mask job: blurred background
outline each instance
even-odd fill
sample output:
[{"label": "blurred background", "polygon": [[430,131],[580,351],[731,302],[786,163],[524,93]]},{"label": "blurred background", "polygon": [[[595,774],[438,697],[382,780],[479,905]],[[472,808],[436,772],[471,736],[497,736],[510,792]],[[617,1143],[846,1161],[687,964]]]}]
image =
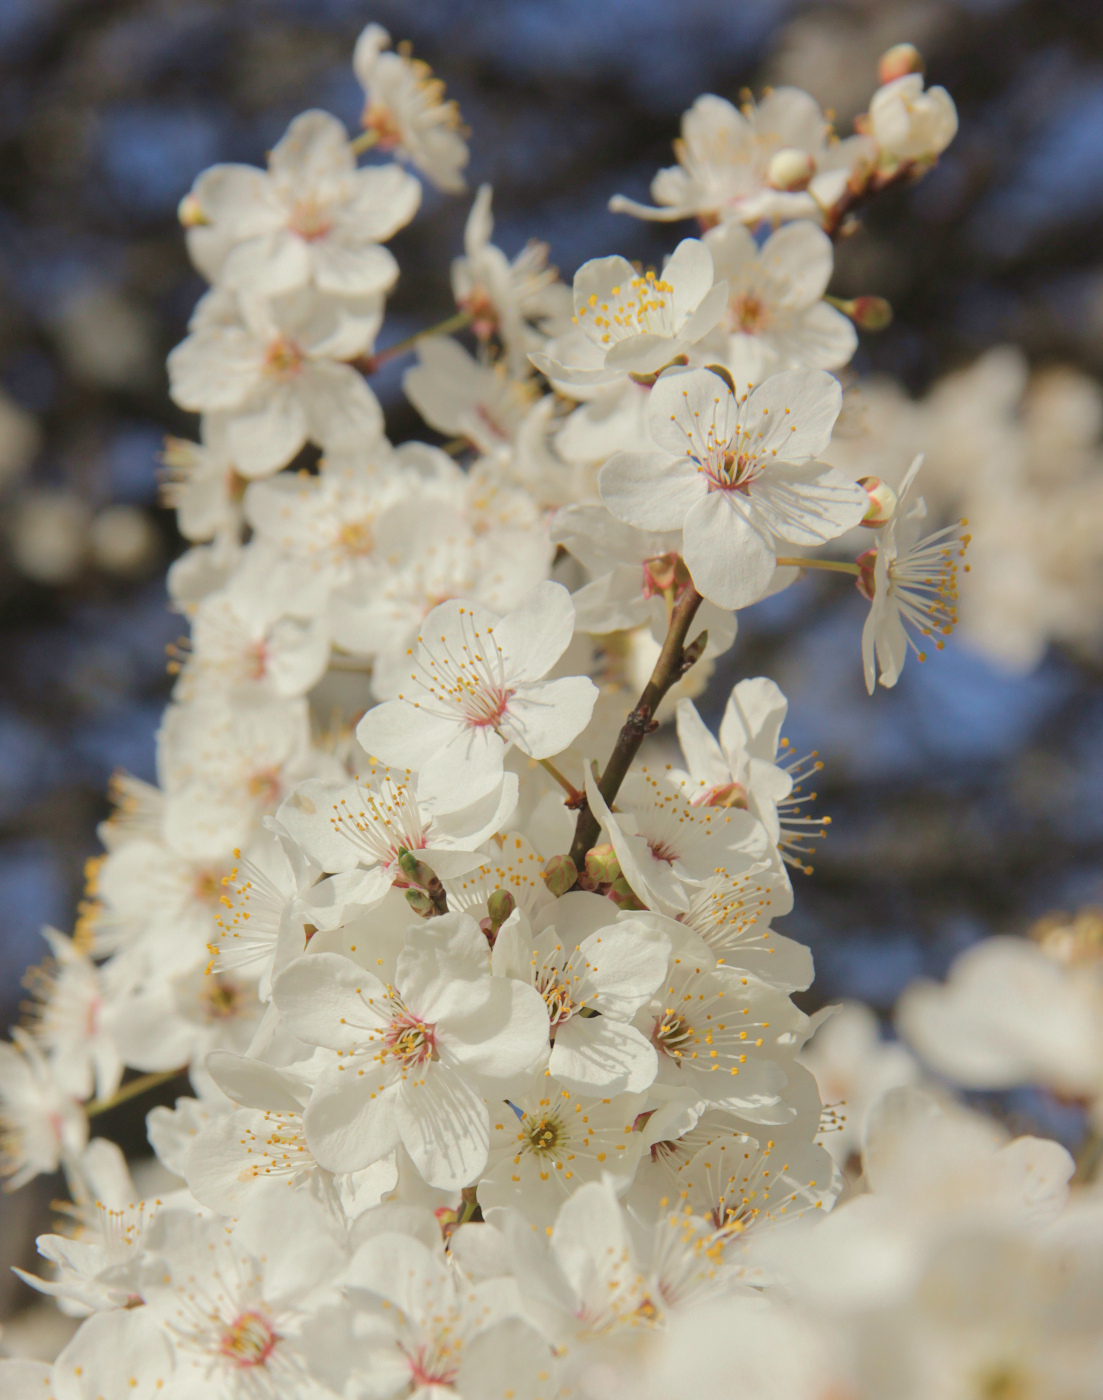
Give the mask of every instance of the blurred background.
[{"label": "blurred background", "polygon": [[[614,191],[642,198],[694,96],[792,82],[833,110],[844,133],[873,90],[879,53],[902,39],[916,43],[959,107],[961,133],[929,178],[884,198],[838,251],[833,293],[885,295],[897,314],[887,332],[862,337],[839,455],[894,480],[914,449],[928,451],[934,512],[974,519],[976,594],[963,598],[964,626],[937,659],[908,667],[897,690],[865,698],[858,643],[866,606],[853,589],[821,575],[740,616],[740,634],[701,707],[714,720],[735,678],[769,673],[791,697],[789,737],[824,760],[818,806],[833,822],[785,930],[814,947],[818,982],[806,1005],[859,996],[884,1013],[917,973],[941,976],[954,954],[987,932],[1022,931],[1046,911],[1103,903],[1103,398],[1103,7],[1095,0],[679,0],[74,0],[0,0],[0,994],[7,1023],[16,1017],[24,968],[41,957],[40,924],[70,927],[110,775],[119,766],[152,780],[155,729],[169,690],[164,653],[183,627],[166,609],[163,570],[181,547],[171,514],[156,507],[163,435],[191,436],[195,425],[169,402],[163,365],[203,287],[186,258],[175,207],[201,169],[223,159],[259,163],[297,112],[321,105],[355,127],[362,99],[349,66],[353,41],[365,22],[378,19],[444,77],[472,132],[469,183],[493,182],[497,243],[511,254],[537,236],[568,280],[580,262],[615,250],[654,264],[686,229],[641,224],[606,210]],[[469,201],[427,192],[420,215],[391,245],[403,269],[381,346],[449,313],[448,263],[459,249]],[[28,1263],[51,1186],[41,1180],[5,1204],[0,1257]],[[1077,1113],[1027,1092],[1004,1097],[1006,1116],[1073,1142],[1082,1128]],[[400,394],[401,361],[374,380],[396,440],[425,433]],[[138,1144],[147,1100],[102,1131]],[[0,1276],[0,1309],[23,1286]]]}]

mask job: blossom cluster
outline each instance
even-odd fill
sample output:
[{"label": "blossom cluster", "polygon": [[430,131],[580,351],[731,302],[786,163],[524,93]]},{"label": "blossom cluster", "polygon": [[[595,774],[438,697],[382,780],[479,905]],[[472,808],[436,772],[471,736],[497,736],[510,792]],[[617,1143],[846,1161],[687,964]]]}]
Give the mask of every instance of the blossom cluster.
[{"label": "blossom cluster", "polygon": [[[951,99],[924,85],[914,49],[890,50],[868,113],[842,142],[807,94],[782,88],[741,109],[709,95],[686,114],[676,167],[655,177],[656,209],[613,207],[702,225],[652,271],[613,255],[584,263],[567,288],[536,243],[511,260],[492,241],[491,190],[476,193],[451,281],[457,310],[431,332],[376,348],[398,266],[386,242],[417,213],[421,181],[457,193],[468,152],[458,112],[428,68],[370,24],[353,56],[366,99],[359,136],[320,110],[298,116],[261,168],[222,164],[202,174],[180,208],[193,261],[211,283],[168,367],[175,402],[201,415],[197,442],[169,442],[167,498],[191,547],[170,569],[169,591],[192,631],[174,652],[175,691],[158,736],[156,786],[121,774],[74,935],[47,930],[51,959],[32,972],[29,1020],[0,1051],[4,1167],[13,1185],[62,1167],[76,1225],[38,1241],[50,1275],[26,1279],[82,1323],[56,1363],[0,1361],[5,1394],[270,1400],[453,1393],[471,1400],[712,1387],[736,1395],[962,1393],[963,1378],[984,1373],[978,1395],[1022,1394],[1017,1367],[1061,1364],[1076,1395],[1099,1345],[1078,1312],[1066,1320],[1060,1357],[986,1286],[999,1279],[1036,1323],[1098,1274],[1099,1208],[1066,1205],[1073,1162],[1054,1142],[1015,1139],[901,1076],[864,1118],[864,1198],[832,1207],[851,1186],[828,1147],[844,1116],[816,1079],[818,1023],[792,1000],[813,981],[809,950],[773,929],[824,819],[808,816],[810,760],[790,757],[782,691],[765,676],[738,682],[714,737],[693,704],[744,609],[813,567],[850,575],[871,605],[861,648],[870,691],[953,628],[962,525],[924,534],[918,458],[897,490],[832,463],[842,370],[883,307],[828,298],[834,244],[867,199],[931,166],[957,127]],[[167,1189],[142,1200],[117,1146],[89,1132],[97,1113],[187,1070],[193,1093],[147,1116]],[[382,363],[410,351],[405,394],[445,444],[390,443],[370,379]],[[658,762],[649,736],[674,718],[684,765]],[[861,530],[854,562],[805,553]],[[998,1322],[1020,1349],[981,1354]],[[872,1073],[890,1055],[866,1039]]]}]

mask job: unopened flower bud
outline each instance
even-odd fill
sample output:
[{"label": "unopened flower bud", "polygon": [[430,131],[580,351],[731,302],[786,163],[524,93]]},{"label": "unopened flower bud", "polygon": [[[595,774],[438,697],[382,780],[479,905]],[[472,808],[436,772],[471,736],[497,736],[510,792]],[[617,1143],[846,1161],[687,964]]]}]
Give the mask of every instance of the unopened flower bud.
[{"label": "unopened flower bud", "polygon": [[886,329],[893,321],[893,311],[889,302],[880,296],[867,296],[857,297],[849,303],[848,314],[858,328],[867,331],[880,331]]},{"label": "unopened flower bud", "polygon": [[924,61],[919,51],[913,44],[904,42],[893,46],[882,55],[878,62],[878,82],[883,85],[910,73],[923,73],[925,69]]},{"label": "unopened flower bud", "polygon": [[210,221],[194,192],[190,192],[181,199],[178,208],[178,218],[181,225],[187,229],[208,225]]},{"label": "unopened flower bud", "polygon": [[622,875],[614,881],[608,892],[608,898],[620,908],[626,910],[642,910],[647,907],[636,895],[629,885],[626,879]]},{"label": "unopened flower bud", "polygon": [[406,879],[415,884],[424,883],[418,879],[418,867],[420,863],[412,853],[404,847],[399,847],[397,858],[399,867]]},{"label": "unopened flower bud", "polygon": [[410,888],[405,891],[405,898],[411,909],[421,918],[430,918],[437,912],[433,902],[425,892],[419,889]]},{"label": "unopened flower bud", "polygon": [[516,907],[516,902],[512,893],[506,890],[496,889],[488,898],[488,912],[491,930],[494,935],[513,913]]},{"label": "unopened flower bud", "polygon": [[767,183],[775,189],[790,192],[797,192],[805,189],[815,173],[815,161],[807,152],[798,148],[783,148],[772,157],[767,170]]},{"label": "unopened flower bud", "polygon": [[544,881],[551,893],[558,898],[574,887],[577,879],[577,869],[568,855],[559,855],[551,858],[546,862],[543,874]]},{"label": "unopened flower bud", "polygon": [[898,498],[893,488],[876,476],[860,478],[858,484],[864,488],[869,498],[870,504],[865,515],[860,523],[871,528],[880,528],[891,520],[896,510]]},{"label": "unopened flower bud", "polygon": [[586,854],[585,861],[586,873],[595,886],[613,883],[621,876],[621,867],[611,844],[606,843],[594,847]]}]

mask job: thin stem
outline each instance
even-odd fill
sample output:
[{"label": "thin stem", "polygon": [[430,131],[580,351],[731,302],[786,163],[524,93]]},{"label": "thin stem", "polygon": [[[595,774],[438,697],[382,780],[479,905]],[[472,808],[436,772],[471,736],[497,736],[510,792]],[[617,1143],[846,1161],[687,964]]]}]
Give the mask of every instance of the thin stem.
[{"label": "thin stem", "polygon": [[1076,1168],[1072,1181],[1075,1185],[1088,1185],[1096,1179],[1103,1164],[1103,1135],[1091,1128],[1081,1144],[1076,1155]]},{"label": "thin stem", "polygon": [[[685,641],[703,596],[689,583],[671,614],[667,636],[651,676],[636,705],[626,719],[598,785],[602,797],[611,809],[618,791],[647,734],[658,728],[654,716],[661,702],[671,688],[699,658],[704,645],[701,636],[687,649]],[[570,856],[577,870],[583,868],[586,854],[596,842],[601,825],[586,805],[580,809]]]},{"label": "thin stem", "polygon": [[855,576],[861,576],[861,570],[858,564],[845,562],[796,557],[777,557],[776,564],[781,566],[816,569],[827,571],[846,573]]},{"label": "thin stem", "polygon": [[350,142],[351,151],[356,155],[361,154],[376,145],[379,139],[379,133],[374,130],[366,130]]},{"label": "thin stem", "polygon": [[447,441],[441,445],[441,450],[447,454],[453,456],[457,456],[472,446],[470,440],[465,437],[457,437]]},{"label": "thin stem", "polygon": [[578,800],[581,795],[580,791],[568,780],[550,760],[543,759],[537,761],[555,780],[564,790],[572,800]]},{"label": "thin stem", "polygon": [[369,375],[375,372],[384,364],[414,349],[421,339],[431,336],[450,334],[469,325],[473,318],[471,311],[461,310],[440,322],[420,330],[372,355],[362,356],[350,363]]},{"label": "thin stem", "polygon": [[149,1090],[169,1082],[184,1072],[186,1065],[166,1071],[149,1073],[139,1076],[122,1086],[112,1095],[104,1099],[92,1099],[85,1107],[85,1113],[89,1118],[107,1111]]}]

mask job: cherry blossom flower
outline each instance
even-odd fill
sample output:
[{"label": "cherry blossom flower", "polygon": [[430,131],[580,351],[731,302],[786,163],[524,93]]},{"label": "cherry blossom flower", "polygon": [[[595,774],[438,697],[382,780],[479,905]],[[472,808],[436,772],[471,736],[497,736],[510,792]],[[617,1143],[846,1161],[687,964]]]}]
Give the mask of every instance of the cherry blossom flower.
[{"label": "cherry blossom flower", "polygon": [[299,115],[269,154],[267,173],[244,165],[217,165],[202,173],[181,207],[192,259],[209,280],[231,290],[275,296],[311,283],[323,292],[359,297],[383,293],[393,285],[399,271],[392,255],[380,245],[412,219],[422,197],[419,182],[395,164],[356,169],[356,158],[341,121],[316,109]]},{"label": "cherry blossom flower", "polygon": [[652,183],[652,194],[659,208],[644,206],[618,195],[610,201],[610,209],[647,219],[673,221],[696,216],[711,223],[735,221],[753,225],[763,220],[818,219],[842,197],[852,170],[873,158],[874,144],[861,136],[838,142],[830,140],[830,128],[814,99],[793,87],[778,87],[755,105],[749,103],[741,110],[714,94],[701,95],[682,119],[682,138],[674,146],[680,165],[659,171]]},{"label": "cherry blossom flower", "polygon": [[746,371],[756,384],[769,373],[795,366],[833,370],[848,364],[858,343],[853,323],[823,299],[833,270],[832,242],[818,226],[802,219],[777,229],[759,249],[750,233],[739,224],[730,223],[709,231],[703,239],[713,258],[716,276],[727,281],[729,302],[721,327],[728,332],[741,364],[750,350]]},{"label": "cherry blossom flower", "polygon": [[805,546],[824,543],[860,522],[869,506],[866,492],[835,469],[814,459],[828,444],[842,398],[837,381],[820,370],[791,370],[771,377],[740,402],[719,376],[704,369],[663,374],[650,393],[649,420],[657,451],[616,453],[603,467],[598,480],[604,502],[616,517],[642,529],[683,529],[685,560],[697,590],[721,608],[745,607],[767,593],[776,565],[778,539]]},{"label": "cherry blossom flower", "polygon": [[353,69],[367,97],[361,122],[380,150],[393,151],[399,158],[410,162],[439,188],[454,193],[466,188],[461,173],[469,158],[457,103],[444,100],[444,83],[432,76],[432,70],[422,61],[411,58],[406,51],[388,52],[391,41],[387,31],[374,22],[361,31],[353,55]]},{"label": "cherry blossom flower", "polygon": [[484,1208],[513,1207],[540,1226],[551,1227],[561,1204],[587,1181],[599,1181],[606,1172],[630,1179],[642,1149],[642,1139],[634,1124],[646,1101],[643,1095],[619,1093],[602,1098],[580,1096],[541,1077],[522,1093],[514,1093],[508,1101],[492,1105],[490,1157],[478,1189]]},{"label": "cherry blossom flower", "polygon": [[627,374],[651,375],[658,372],[715,327],[727,303],[727,284],[715,282],[712,258],[706,246],[697,239],[685,239],[678,246],[660,274],[640,272],[620,256],[590,260],[577,271],[572,285],[576,330],[549,344],[548,350],[529,356],[537,367],[559,384],[587,386],[611,383]]},{"label": "cherry blossom flower", "polygon": [[299,290],[269,300],[251,295],[208,294],[219,299],[194,316],[189,336],[171,352],[168,364],[172,397],[181,407],[198,412],[222,411],[228,416],[227,445],[242,476],[266,475],[286,465],[309,439],[326,448],[378,439],[383,427],[379,404],[361,374],[341,361],[369,350],[381,318],[381,297],[361,298],[359,307],[346,299],[335,305],[311,290]]},{"label": "cherry blossom flower", "polygon": [[863,667],[868,693],[873,694],[876,681],[886,687],[896,686],[910,647],[921,662],[927,658],[908,630],[909,626],[922,637],[935,637],[935,648],[941,650],[957,622],[958,561],[964,556],[971,537],[963,533],[965,520],[920,539],[919,527],[927,512],[922,498],[912,501],[910,492],[924,458],[916,457],[902,483],[895,513],[878,535],[877,545],[858,560],[863,569],[857,585],[872,604],[862,634]]},{"label": "cherry blossom flower", "polygon": [[[789,863],[804,868],[808,838],[824,834],[825,820],[802,816],[802,806],[816,795],[802,793],[802,780],[822,767],[814,753],[806,758],[789,757],[788,742],[779,737],[789,703],[775,683],[764,677],[742,680],[731,691],[716,739],[707,729],[690,699],[679,700],[677,715],[678,737],[689,771],[675,770],[671,775],[694,806],[746,808],[763,823],[775,851]],[[777,764],[779,752],[788,761]]]},{"label": "cherry blossom flower", "polygon": [[513,979],[490,977],[490,948],[475,922],[463,915],[446,915],[408,931],[391,986],[340,954],[320,953],[295,960],[277,979],[273,995],[284,1021],[299,1039],[337,1052],[336,1060],[320,1074],[303,1117],[307,1140],[318,1162],[334,1172],[357,1171],[389,1153],[401,1140],[428,1184],[455,1190],[475,1179],[485,1163],[489,1139],[487,1108],[473,1081],[477,1076],[505,1079],[530,1069],[547,1050],[547,1012],[540,995]]},{"label": "cherry blossom flower", "polygon": [[616,815],[606,804],[588,767],[584,778],[589,806],[606,831],[630,887],[648,907],[675,916],[688,912],[692,890],[703,885],[720,868],[733,861],[759,861],[766,851],[766,834],[756,817],[736,807],[696,808],[671,785],[662,784],[646,770],[629,774],[618,794]]},{"label": "cherry blossom flower", "polygon": [[194,1211],[167,1209],[159,1213],[150,1230],[149,1253],[141,1281],[145,1308],[171,1339],[175,1361],[174,1394],[218,1400],[277,1400],[290,1393],[309,1398],[327,1393],[311,1379],[301,1335],[306,1321],[316,1312],[336,1304],[336,1283],[345,1258],[324,1209],[304,1194],[271,1187],[251,1200],[231,1232],[221,1220],[199,1219]]},{"label": "cherry blossom flower", "polygon": [[871,133],[883,155],[905,161],[934,160],[954,139],[959,126],[955,104],[945,88],[936,86],[925,90],[922,73],[907,73],[880,87],[872,98],[869,109],[869,124]]},{"label": "cherry blossom flower", "polygon": [[399,696],[371,709],[357,727],[357,739],[365,751],[392,766],[417,770],[419,797],[471,802],[499,785],[504,757],[512,745],[535,759],[548,758],[564,750],[589,722],[598,690],[585,676],[543,679],[569,645],[574,626],[574,611],[565,587],[547,581],[534,590],[520,607],[502,617],[473,603],[445,602],[427,615],[414,650],[410,681]]},{"label": "cherry blossom flower", "polygon": [[652,996],[666,976],[670,949],[666,936],[635,920],[612,922],[615,907],[607,899],[582,891],[571,891],[541,912],[532,927],[522,910],[516,910],[498,932],[491,961],[495,973],[516,978],[532,985],[543,999],[548,1011],[552,1043],[547,1072],[566,1088],[582,1094],[639,1093],[651,1086],[658,1069],[655,1049],[630,1021]]},{"label": "cherry blossom flower", "polygon": [[527,351],[539,349],[548,335],[556,333],[561,323],[569,324],[571,301],[567,288],[559,282],[556,270],[547,266],[548,245],[532,240],[512,262],[490,240],[494,229],[491,211],[492,191],[490,185],[481,185],[474,201],[464,230],[464,256],[453,261],[451,271],[452,289],[457,305],[472,316],[472,327],[481,341],[496,333],[504,343],[512,373],[523,369]]},{"label": "cherry blossom flower", "polygon": [[494,453],[511,446],[532,406],[537,390],[525,380],[508,376],[504,366],[482,363],[471,356],[457,341],[445,336],[427,336],[418,343],[419,363],[403,375],[403,389],[412,404],[430,426],[450,436],[467,438],[481,453]]}]

